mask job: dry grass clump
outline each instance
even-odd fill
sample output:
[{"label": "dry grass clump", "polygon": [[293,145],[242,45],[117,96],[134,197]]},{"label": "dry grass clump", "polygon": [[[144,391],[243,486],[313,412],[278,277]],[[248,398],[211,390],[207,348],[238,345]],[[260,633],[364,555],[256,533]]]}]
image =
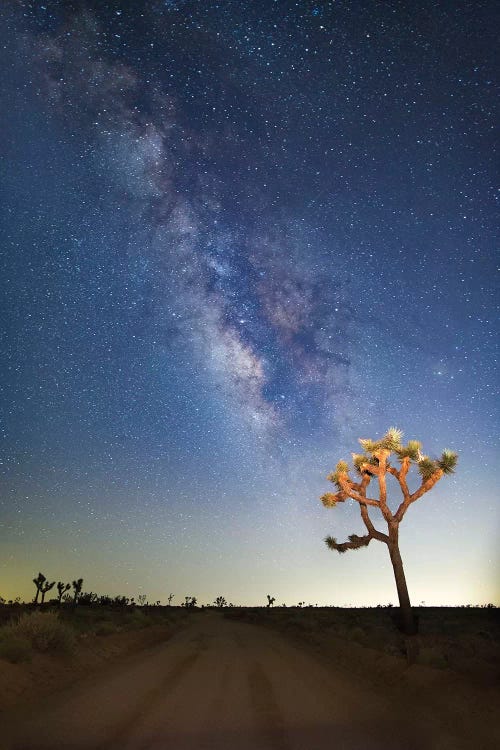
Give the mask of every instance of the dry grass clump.
[{"label": "dry grass clump", "polygon": [[0,629],[0,642],[4,644],[4,648],[10,649],[11,653],[16,651],[16,647],[11,644],[18,643],[17,649],[20,650],[19,641],[27,642],[33,650],[41,652],[49,652],[67,653],[74,649],[75,641],[75,634],[73,629],[67,624],[60,620],[57,613],[36,611],[22,614],[19,618]]}]

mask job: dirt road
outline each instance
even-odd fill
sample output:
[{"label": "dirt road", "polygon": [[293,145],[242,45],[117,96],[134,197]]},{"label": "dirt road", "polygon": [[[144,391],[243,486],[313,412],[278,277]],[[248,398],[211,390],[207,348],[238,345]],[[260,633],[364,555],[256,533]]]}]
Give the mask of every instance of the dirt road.
[{"label": "dirt road", "polygon": [[31,715],[12,715],[0,735],[0,747],[4,750],[231,750],[410,750],[449,750],[468,746],[446,726],[437,726],[434,719],[417,710],[405,711],[361,682],[324,665],[313,655],[293,645],[280,635],[255,626],[227,620],[214,612],[193,617],[193,623],[170,640],[88,682],[54,697]]}]

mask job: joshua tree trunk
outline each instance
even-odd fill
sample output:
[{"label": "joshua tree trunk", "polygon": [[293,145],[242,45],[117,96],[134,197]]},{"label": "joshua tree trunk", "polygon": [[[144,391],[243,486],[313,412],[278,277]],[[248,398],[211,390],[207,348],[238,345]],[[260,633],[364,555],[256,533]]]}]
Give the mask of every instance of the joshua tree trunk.
[{"label": "joshua tree trunk", "polygon": [[417,631],[416,621],[412,611],[411,604],[408,592],[402,560],[399,549],[398,540],[398,526],[392,526],[389,530],[389,538],[388,547],[394,573],[398,596],[400,608],[401,625],[406,635],[414,635]]}]

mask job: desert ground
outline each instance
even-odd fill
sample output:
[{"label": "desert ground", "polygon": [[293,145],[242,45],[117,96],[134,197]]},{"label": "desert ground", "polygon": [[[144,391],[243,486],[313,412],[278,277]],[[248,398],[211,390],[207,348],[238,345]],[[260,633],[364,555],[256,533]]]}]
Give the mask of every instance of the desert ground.
[{"label": "desert ground", "polygon": [[[185,617],[163,639],[158,630],[155,644],[91,668],[93,673],[50,694],[27,693],[24,701],[5,703],[0,719],[2,726],[0,746],[3,750],[165,750],[222,750],[233,748],[240,750],[383,750],[488,750],[500,747],[498,666],[494,658],[476,660],[476,669],[466,660],[453,669],[445,664],[408,663],[404,654],[404,639],[389,649],[369,646],[370,624],[352,625],[353,614],[344,614],[345,629],[321,627],[322,612],[307,610],[270,611],[264,610],[202,610]],[[497,619],[482,626],[478,640],[487,641],[491,654],[497,653],[497,644],[492,648]],[[370,610],[374,622],[385,614]]]}]

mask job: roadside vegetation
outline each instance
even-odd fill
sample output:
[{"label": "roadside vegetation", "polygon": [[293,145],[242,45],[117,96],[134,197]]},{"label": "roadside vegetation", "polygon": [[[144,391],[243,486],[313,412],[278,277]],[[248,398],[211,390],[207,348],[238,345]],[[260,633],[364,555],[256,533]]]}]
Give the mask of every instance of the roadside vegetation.
[{"label": "roadside vegetation", "polygon": [[[381,605],[370,608],[351,608],[306,606],[302,602],[292,607],[237,607],[224,610],[224,617],[272,628],[310,645],[335,651],[336,656],[348,669],[355,668],[359,649],[371,651],[375,661],[391,656],[400,661],[401,668],[405,669],[413,663],[438,669],[447,669],[494,682],[500,678],[500,609],[493,605],[453,607],[416,607],[413,612],[420,631],[410,639],[399,629],[399,610],[391,605]],[[417,639],[417,648],[409,651],[408,642],[414,643]]]},{"label": "roadside vegetation", "polygon": [[[45,654],[50,657],[69,658],[76,654],[82,643],[88,643],[99,636],[112,636],[143,629],[168,628],[185,618],[185,609],[196,607],[195,597],[188,597],[189,603],[182,608],[170,606],[174,595],[170,593],[168,606],[160,606],[160,601],[150,604],[145,594],[140,594],[136,599],[120,595],[112,596],[83,591],[83,578],[69,582],[50,580],[40,571],[33,581],[35,589],[33,601],[28,603],[21,602],[19,598],[7,601],[0,596],[0,659],[15,664],[31,661],[36,654]],[[46,594],[56,586],[53,599],[46,600]]]}]

